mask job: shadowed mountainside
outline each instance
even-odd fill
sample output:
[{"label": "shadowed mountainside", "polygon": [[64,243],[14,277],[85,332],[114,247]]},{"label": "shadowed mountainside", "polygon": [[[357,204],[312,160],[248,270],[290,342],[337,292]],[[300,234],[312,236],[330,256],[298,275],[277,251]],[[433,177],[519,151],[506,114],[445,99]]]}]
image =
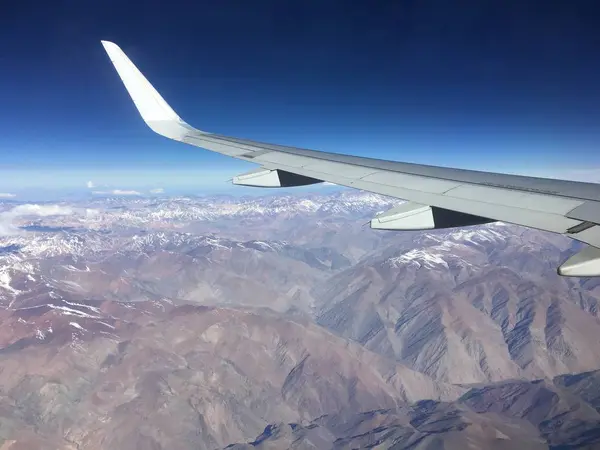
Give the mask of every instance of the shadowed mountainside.
[{"label": "shadowed mountainside", "polygon": [[423,401],[395,408],[359,413],[349,412],[323,416],[309,423],[271,424],[251,443],[228,446],[231,450],[258,449],[324,449],[386,448],[403,449],[458,449],[470,448],[493,449],[556,449],[579,448],[594,449],[600,447],[600,405],[598,398],[600,376],[597,372],[555,378],[554,382],[534,381],[508,381],[471,389],[455,402]]},{"label": "shadowed mountainside", "polygon": [[599,280],[574,280],[558,277],[554,271],[566,243],[550,236],[514,227],[493,225],[456,231],[419,235],[411,246],[393,245],[334,275],[311,292],[317,300],[317,322],[342,336],[350,338],[381,354],[403,363],[438,380],[454,383],[473,383],[519,377],[531,379],[600,368],[600,321],[598,317]]}]

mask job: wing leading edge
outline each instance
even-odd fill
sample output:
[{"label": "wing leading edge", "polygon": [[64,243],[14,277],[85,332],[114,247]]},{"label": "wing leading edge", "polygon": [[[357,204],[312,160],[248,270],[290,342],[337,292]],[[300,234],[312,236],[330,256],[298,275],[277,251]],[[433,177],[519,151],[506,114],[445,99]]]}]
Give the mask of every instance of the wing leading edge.
[{"label": "wing leading edge", "polygon": [[600,276],[600,184],[501,174],[405,163],[330,153],[252,141],[208,133],[194,128],[181,119],[118,46],[112,42],[102,41],[103,46],[144,121],[153,131],[165,137],[260,165],[258,169],[234,178],[233,183],[264,187],[298,186],[324,181],[407,200],[405,204],[371,220],[372,228],[397,230],[428,229],[501,221],[564,235],[590,245],[559,266],[558,274],[568,276]]}]

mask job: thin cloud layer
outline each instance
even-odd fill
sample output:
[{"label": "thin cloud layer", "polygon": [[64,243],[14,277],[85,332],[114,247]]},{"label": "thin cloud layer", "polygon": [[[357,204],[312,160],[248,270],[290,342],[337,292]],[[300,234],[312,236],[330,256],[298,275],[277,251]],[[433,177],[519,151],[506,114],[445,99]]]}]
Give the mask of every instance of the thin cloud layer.
[{"label": "thin cloud layer", "polygon": [[162,188],[155,188],[148,191],[152,194],[161,194],[165,192],[166,191]]},{"label": "thin cloud layer", "polygon": [[71,215],[75,213],[74,209],[68,206],[56,205],[23,204],[25,205],[19,205],[9,210],[0,213],[0,236],[15,235],[23,232],[13,223],[17,218],[27,216],[43,217],[54,216],[60,216]]},{"label": "thin cloud layer", "polygon": [[0,193],[0,198],[14,198],[16,195],[12,193]]},{"label": "thin cloud layer", "polygon": [[116,190],[104,191],[93,191],[92,194],[97,195],[110,195],[129,196],[136,196],[143,195],[139,192],[134,190],[126,190],[114,189]]},{"label": "thin cloud layer", "polygon": [[133,190],[123,190],[115,189],[117,190],[113,190],[112,193],[114,195],[141,195],[141,193],[137,191]]}]

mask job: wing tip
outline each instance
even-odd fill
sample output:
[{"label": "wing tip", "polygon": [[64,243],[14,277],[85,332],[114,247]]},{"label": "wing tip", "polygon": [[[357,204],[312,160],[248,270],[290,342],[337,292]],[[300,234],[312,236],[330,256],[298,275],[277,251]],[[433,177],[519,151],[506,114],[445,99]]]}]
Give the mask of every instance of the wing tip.
[{"label": "wing tip", "polygon": [[107,52],[111,50],[117,50],[121,51],[120,47],[118,45],[111,41],[106,40],[102,40],[100,41],[102,45]]},{"label": "wing tip", "polygon": [[182,120],[145,77],[116,43],[106,40],[100,40],[108,56],[135,105],[143,120],[151,129],[157,133],[175,140],[181,140],[190,130],[201,131],[192,128],[186,122]]}]

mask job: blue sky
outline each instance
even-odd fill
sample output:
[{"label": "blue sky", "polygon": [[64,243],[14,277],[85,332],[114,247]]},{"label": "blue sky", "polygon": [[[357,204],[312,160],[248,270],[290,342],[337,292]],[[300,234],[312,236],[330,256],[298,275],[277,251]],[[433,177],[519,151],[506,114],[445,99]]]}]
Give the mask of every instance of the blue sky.
[{"label": "blue sky", "polygon": [[594,1],[550,2],[539,8],[539,2],[527,1],[454,2],[425,0],[417,2],[269,1],[126,2],[111,1],[85,2],[66,0],[32,6],[17,1],[3,8],[0,30],[0,192],[85,191],[87,180],[104,189],[152,189],[231,192],[227,179],[253,166],[168,140],[152,133],[142,122],[100,44],[101,38],[117,42],[183,118],[203,130],[282,144],[389,159],[457,167],[600,181],[600,59],[599,10]]}]

